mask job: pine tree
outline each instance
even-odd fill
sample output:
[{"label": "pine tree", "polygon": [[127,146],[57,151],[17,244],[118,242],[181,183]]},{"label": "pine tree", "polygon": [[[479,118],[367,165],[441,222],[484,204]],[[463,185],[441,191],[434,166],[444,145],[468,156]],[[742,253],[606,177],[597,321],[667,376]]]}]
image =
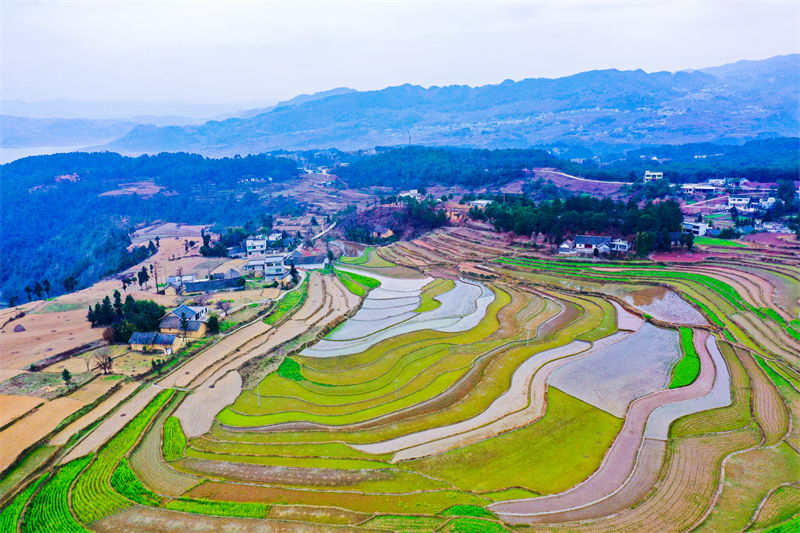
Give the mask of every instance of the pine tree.
[{"label": "pine tree", "polygon": [[43,282],[43,288],[46,293],[48,298],[50,297],[51,285],[49,280],[47,279],[46,278]]},{"label": "pine tree", "polygon": [[41,296],[44,289],[43,288],[39,281],[38,280],[35,284],[33,291],[37,296],[38,299],[41,299]]}]

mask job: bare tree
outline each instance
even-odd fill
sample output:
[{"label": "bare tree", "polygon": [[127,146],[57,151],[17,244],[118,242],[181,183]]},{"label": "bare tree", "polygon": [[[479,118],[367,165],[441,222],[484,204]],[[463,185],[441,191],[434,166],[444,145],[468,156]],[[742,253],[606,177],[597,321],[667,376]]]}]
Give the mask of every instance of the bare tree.
[{"label": "bare tree", "polygon": [[227,316],[232,304],[230,301],[225,300],[221,300],[216,302],[216,307],[222,311],[224,312],[225,316],[226,318]]},{"label": "bare tree", "polygon": [[107,346],[96,351],[93,357],[93,361],[103,372],[103,374],[108,374],[112,371],[113,367],[113,359],[111,355],[111,350]]}]

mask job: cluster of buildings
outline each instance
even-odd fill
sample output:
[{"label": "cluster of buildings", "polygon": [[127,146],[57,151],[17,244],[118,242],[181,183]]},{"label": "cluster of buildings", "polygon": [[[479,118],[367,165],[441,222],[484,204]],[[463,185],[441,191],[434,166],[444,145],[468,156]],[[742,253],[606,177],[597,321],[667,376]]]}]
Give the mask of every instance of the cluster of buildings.
[{"label": "cluster of buildings", "polygon": [[195,275],[172,276],[167,278],[167,283],[163,291],[167,295],[175,295],[189,293],[234,290],[242,286],[244,280],[240,280],[241,276],[237,270],[230,268],[227,272],[211,274],[209,278],[202,280],[196,279]]},{"label": "cluster of buildings", "polygon": [[600,253],[606,253],[616,252],[625,253],[629,251],[631,247],[627,240],[621,239],[613,239],[609,236],[598,236],[580,235],[571,240],[565,240],[558,248],[559,253],[568,254],[582,254],[593,255],[596,249]]},{"label": "cluster of buildings", "polygon": [[249,262],[243,266],[244,271],[265,279],[281,282],[288,277],[292,264],[298,268],[311,269],[324,268],[328,262],[327,253],[315,249],[309,250],[296,249],[292,251],[283,253],[273,253],[271,244],[281,239],[281,233],[276,233],[269,236],[252,236],[247,238],[245,242]]},{"label": "cluster of buildings", "polygon": [[208,331],[207,323],[209,316],[208,306],[192,306],[182,305],[169,312],[160,320],[158,332],[134,332],[129,341],[132,351],[151,352],[161,351],[167,356],[172,354],[173,350],[177,349],[186,337],[194,339],[203,337]]}]

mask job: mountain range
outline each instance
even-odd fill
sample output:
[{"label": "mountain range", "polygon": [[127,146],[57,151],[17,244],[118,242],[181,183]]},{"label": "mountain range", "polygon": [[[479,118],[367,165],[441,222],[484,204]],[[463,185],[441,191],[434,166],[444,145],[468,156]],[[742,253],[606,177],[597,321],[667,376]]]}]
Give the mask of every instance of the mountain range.
[{"label": "mountain range", "polygon": [[695,142],[739,143],[751,139],[798,135],[800,128],[800,55],[795,54],[756,61],[745,61],[693,71],[661,72],[598,70],[555,79],[534,78],[479,87],[453,86],[425,88],[408,84],[374,91],[359,91],[343,88],[300,97],[269,107],[242,112],[224,120],[212,120],[199,124],[125,124],[126,132],[102,148],[122,152],[189,151],[212,155],[334,147],[343,150],[367,149],[372,147],[411,144],[492,148],[525,147],[557,142],[617,150],[654,144],[677,144]]}]

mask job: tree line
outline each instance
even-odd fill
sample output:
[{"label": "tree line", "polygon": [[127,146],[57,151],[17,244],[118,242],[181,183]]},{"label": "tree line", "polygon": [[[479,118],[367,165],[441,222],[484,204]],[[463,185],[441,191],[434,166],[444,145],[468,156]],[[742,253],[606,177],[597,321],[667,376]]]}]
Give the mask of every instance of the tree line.
[{"label": "tree line", "polygon": [[165,307],[150,300],[135,300],[131,295],[127,295],[123,302],[120,291],[115,290],[110,298],[107,294],[101,302],[89,307],[87,317],[93,327],[107,326],[103,336],[107,342],[128,342],[133,333],[137,331],[147,332],[157,330],[161,319],[166,313]]}]

